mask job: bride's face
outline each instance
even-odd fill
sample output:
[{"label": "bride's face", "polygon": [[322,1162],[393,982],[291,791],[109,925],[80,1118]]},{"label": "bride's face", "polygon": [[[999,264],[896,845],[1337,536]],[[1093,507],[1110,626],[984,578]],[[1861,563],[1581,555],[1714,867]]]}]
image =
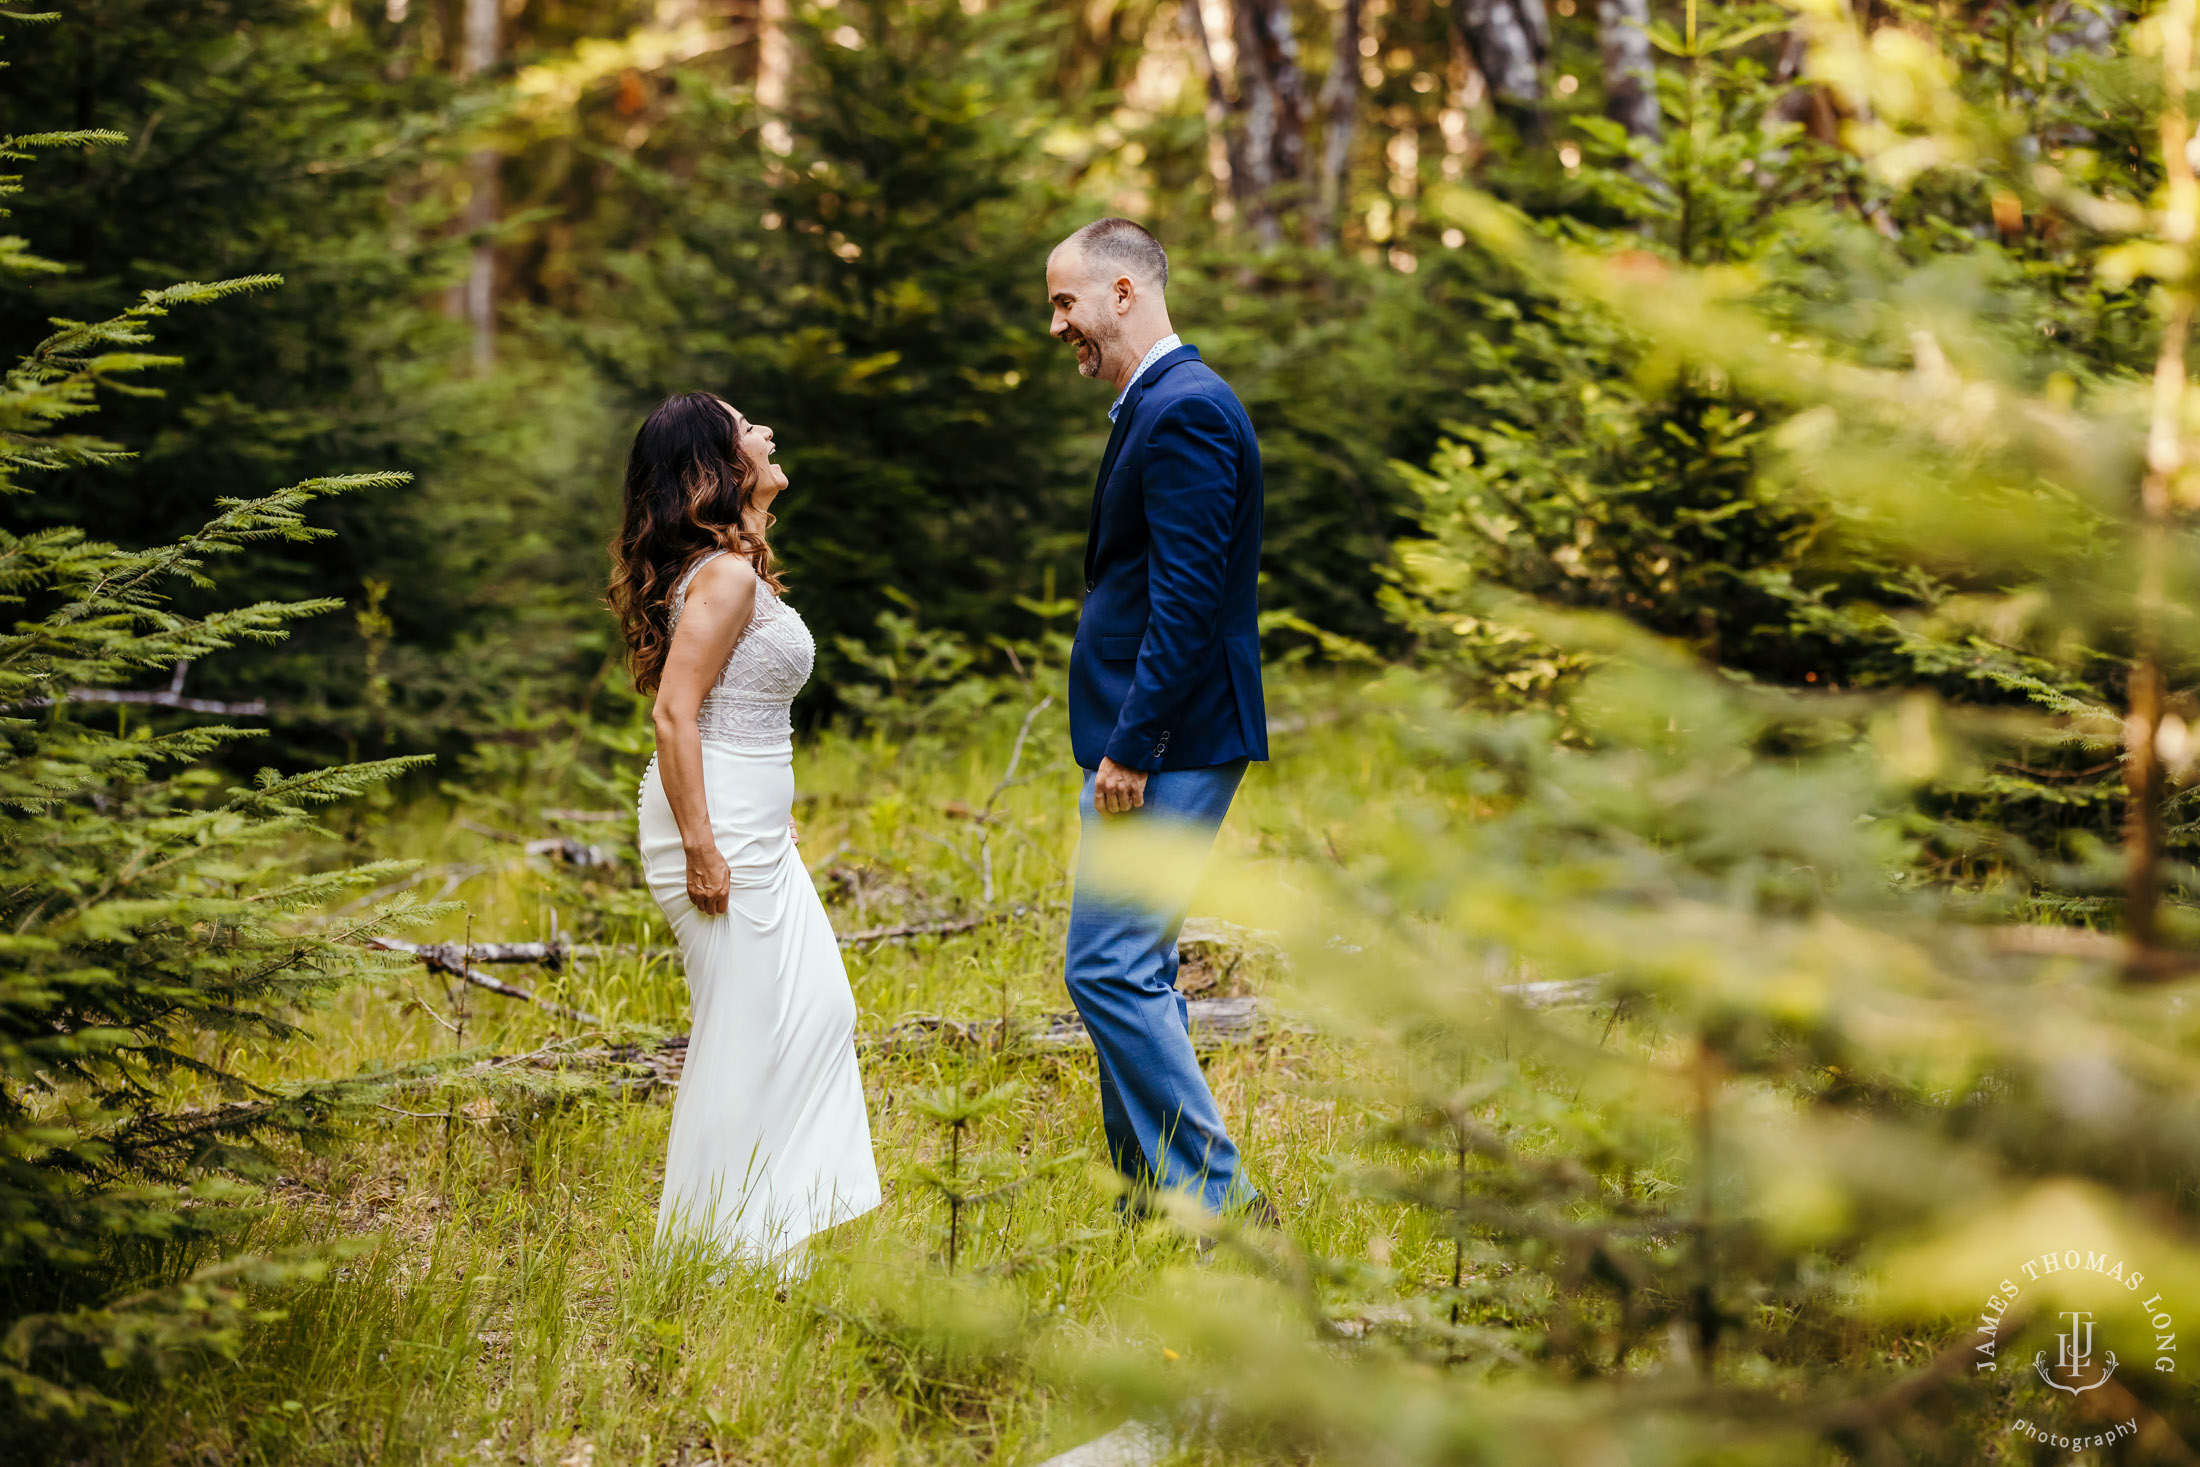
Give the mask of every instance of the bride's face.
[{"label": "bride's face", "polygon": [[752,501],[760,508],[768,506],[777,493],[787,487],[788,479],[783,469],[773,461],[776,445],[774,430],[767,426],[750,422],[728,404],[727,410],[735,425],[736,447],[748,470]]}]

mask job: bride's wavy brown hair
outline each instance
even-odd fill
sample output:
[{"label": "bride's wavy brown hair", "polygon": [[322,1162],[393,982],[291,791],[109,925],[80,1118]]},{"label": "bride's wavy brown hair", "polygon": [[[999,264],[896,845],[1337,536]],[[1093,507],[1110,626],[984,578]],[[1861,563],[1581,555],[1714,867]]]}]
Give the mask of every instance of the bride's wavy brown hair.
[{"label": "bride's wavy brown hair", "polygon": [[668,598],[678,579],[698,554],[720,547],[745,557],[775,592],[784,588],[764,535],[742,527],[750,499],[752,471],[737,447],[747,422],[712,393],[692,392],[668,398],[649,414],[632,443],[624,475],[622,524],[612,547],[613,566],[607,601],[620,622],[636,687],[645,694],[657,688],[671,640]]}]

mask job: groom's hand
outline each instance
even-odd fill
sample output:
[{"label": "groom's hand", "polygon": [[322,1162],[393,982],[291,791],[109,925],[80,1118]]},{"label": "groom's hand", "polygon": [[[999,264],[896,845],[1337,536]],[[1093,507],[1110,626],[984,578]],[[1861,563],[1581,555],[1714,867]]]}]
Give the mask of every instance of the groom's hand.
[{"label": "groom's hand", "polygon": [[1125,767],[1104,756],[1096,774],[1094,786],[1095,808],[1104,814],[1121,814],[1142,806],[1148,772]]}]

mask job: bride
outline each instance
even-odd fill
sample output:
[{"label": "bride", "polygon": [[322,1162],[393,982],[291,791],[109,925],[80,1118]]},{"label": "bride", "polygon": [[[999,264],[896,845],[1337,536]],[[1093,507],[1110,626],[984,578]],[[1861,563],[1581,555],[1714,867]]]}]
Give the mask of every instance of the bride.
[{"label": "bride", "polygon": [[611,590],[638,688],[655,692],[656,753],[642,781],[638,809],[644,877],[675,933],[684,962],[692,1009],[691,1033],[672,1119],[657,1235],[660,1244],[776,1266],[789,1261],[810,1235],[873,1209],[881,1200],[853,1034],[856,1009],[832,928],[795,846],[790,703],[812,671],[815,644],[798,613],[784,602],[765,534],[787,475],[771,461],[775,436],[711,394],[695,392],[668,399],[647,418],[630,450]]}]

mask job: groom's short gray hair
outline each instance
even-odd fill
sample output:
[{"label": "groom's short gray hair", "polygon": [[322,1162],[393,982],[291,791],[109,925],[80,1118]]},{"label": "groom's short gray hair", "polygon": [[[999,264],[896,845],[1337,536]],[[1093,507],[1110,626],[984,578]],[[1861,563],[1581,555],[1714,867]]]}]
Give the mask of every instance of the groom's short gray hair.
[{"label": "groom's short gray hair", "polygon": [[1165,289],[1168,276],[1168,261],[1165,249],[1153,234],[1135,221],[1126,218],[1108,217],[1087,224],[1070,236],[1069,242],[1077,244],[1087,259],[1096,264],[1109,263],[1147,282]]}]

